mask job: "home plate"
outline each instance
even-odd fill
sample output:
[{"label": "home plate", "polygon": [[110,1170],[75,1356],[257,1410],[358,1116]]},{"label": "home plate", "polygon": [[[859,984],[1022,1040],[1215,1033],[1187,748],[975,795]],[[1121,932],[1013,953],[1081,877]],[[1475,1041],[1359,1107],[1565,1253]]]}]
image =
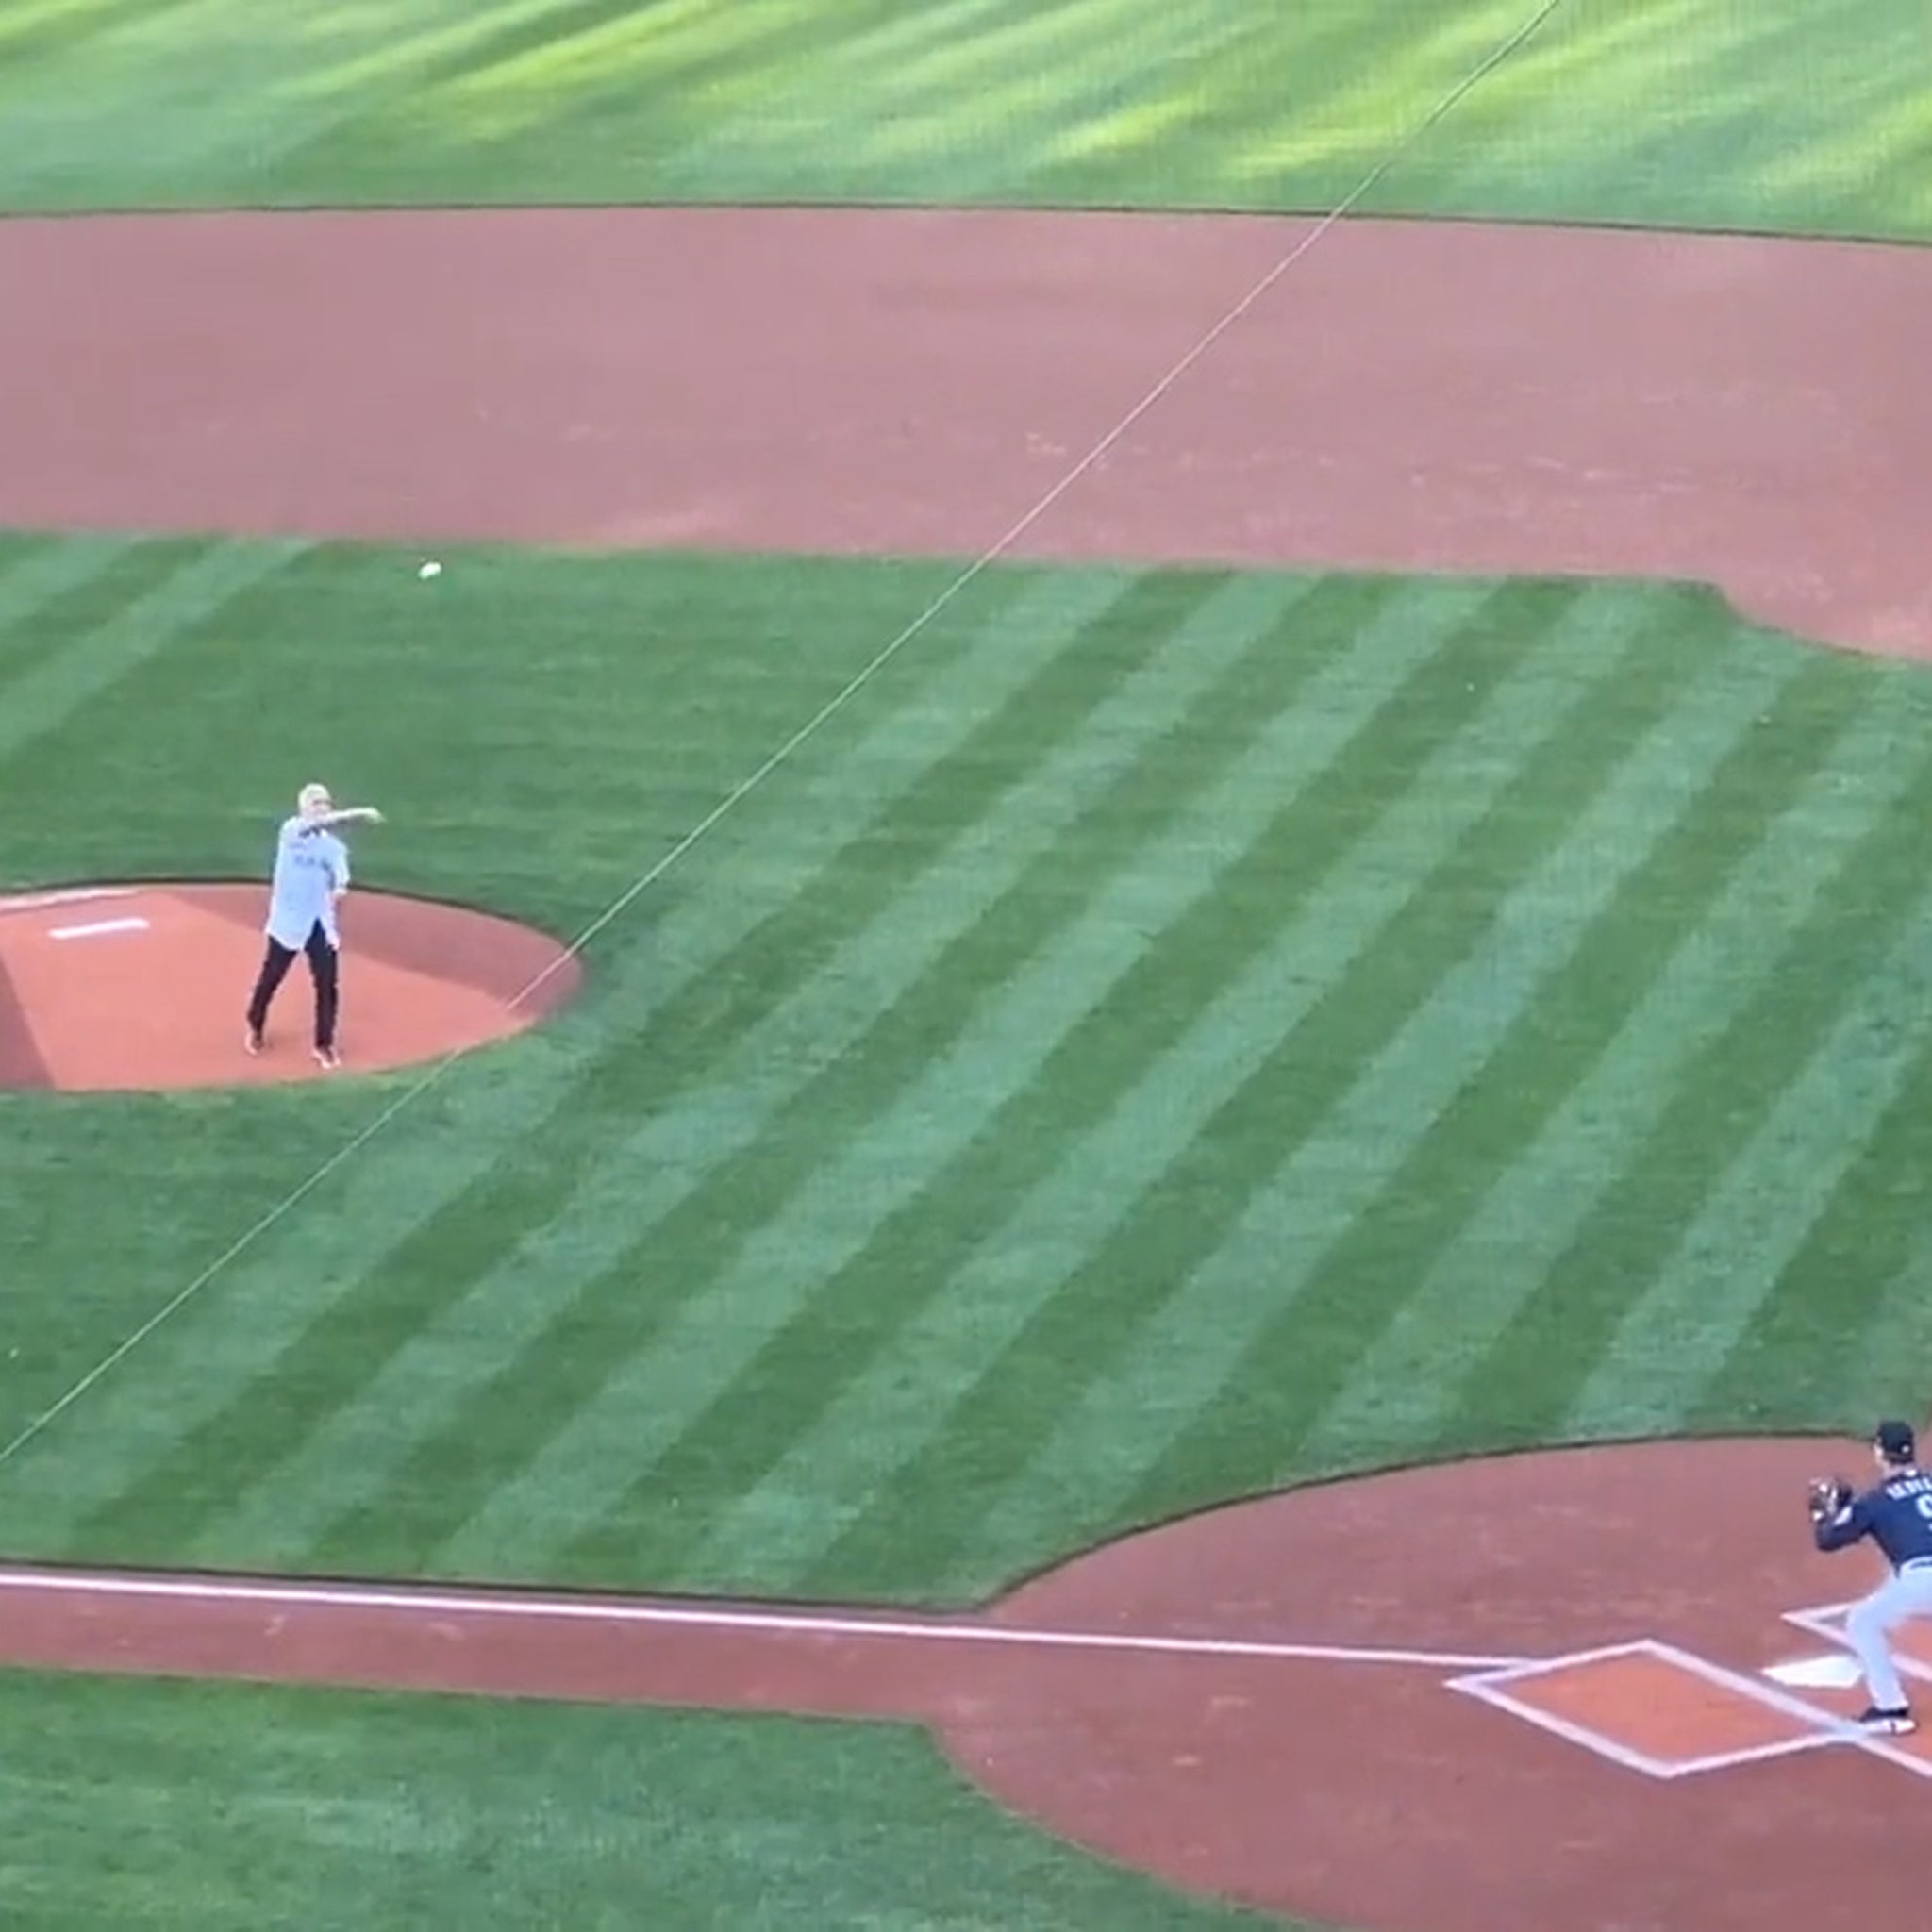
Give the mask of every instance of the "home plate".
[{"label": "home plate", "polygon": [[1843,1689],[1856,1685],[1861,1678],[1860,1667],[1855,1657],[1839,1652],[1797,1659],[1766,1667],[1762,1674],[1774,1682],[1794,1688],[1814,1689]]}]

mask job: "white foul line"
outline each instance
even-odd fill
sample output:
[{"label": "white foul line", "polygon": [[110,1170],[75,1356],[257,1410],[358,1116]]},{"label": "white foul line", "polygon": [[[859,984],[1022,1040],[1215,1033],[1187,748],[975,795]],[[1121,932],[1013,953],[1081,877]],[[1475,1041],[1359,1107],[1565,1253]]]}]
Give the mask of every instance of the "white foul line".
[{"label": "white foul line", "polygon": [[[1396,162],[1485,78],[1528,42],[1567,0],[1541,0],[1522,25],[1491,51],[1367,171],[1353,190],[1310,226],[996,541],[967,567],[815,712],[604,909],[508,1003],[512,1011],[523,1005],[776,773],[844,709],[979,576],[999,561],[1180,382],[1218,341],[1366,197]],[[2,1468],[246,1251],[280,1223],[408,1108],[434,1087],[463,1054],[459,1048],[430,1067],[151,1315],[0,1448]]]},{"label": "white foul line", "polygon": [[624,1599],[601,1599],[163,1574],[0,1569],[0,1592],[184,1601],[196,1604],[328,1610],[400,1611],[415,1615],[604,1624],[810,1638],[1274,1660],[1391,1665],[1448,1671],[1497,1671],[1533,1667],[1524,1660],[1388,1648],[1321,1645],[1270,1641],[1078,1630],[961,1622],[924,1621],[814,1610],[759,1609]]},{"label": "white foul line", "polygon": [[[0,1594],[133,1599],[288,1610],[400,1612],[418,1617],[468,1617],[653,1627],[823,1640],[1158,1656],[1177,1657],[1405,1667],[1446,1674],[1444,1686],[1634,1771],[1661,1781],[1770,1760],[1834,1744],[1847,1745],[1932,1777],[1931,1762],[1819,1707],[1655,1639],[1532,1658],[1392,1648],[896,1618],[829,1610],[735,1607],[720,1603],[585,1597],[189,1574],[0,1567]],[[1604,1733],[1509,1694],[1509,1683],[1645,1653],[1800,1723],[1806,1728],[1788,1740],[1670,1761],[1632,1749]]]},{"label": "white foul line", "polygon": [[119,933],[149,930],[149,922],[143,917],[128,917],[119,919],[101,921],[76,925],[52,928],[50,937],[58,941],[70,941]]}]

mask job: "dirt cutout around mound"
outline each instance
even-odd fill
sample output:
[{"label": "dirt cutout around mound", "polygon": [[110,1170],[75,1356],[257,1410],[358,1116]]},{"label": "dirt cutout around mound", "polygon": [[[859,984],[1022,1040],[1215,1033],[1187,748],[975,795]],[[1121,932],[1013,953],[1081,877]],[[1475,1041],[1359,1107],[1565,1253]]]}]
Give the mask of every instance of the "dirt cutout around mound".
[{"label": "dirt cutout around mound", "polygon": [[[0,524],[391,540],[981,556],[1002,540],[1310,229],[1297,220],[959,211],[600,209],[125,217],[0,221],[0,419],[9,425]],[[1330,227],[1052,508],[1027,522],[1011,554],[1042,558],[1695,579],[1716,583],[1751,617],[1822,640],[1900,652],[1932,653],[1932,574],[1925,569],[1932,386],[1922,380],[1932,250],[1799,241],[1362,219]]]},{"label": "dirt cutout around mound", "polygon": [[[1784,1660],[1843,1657],[1842,1605],[1874,1580],[1865,1558],[1813,1554],[1801,1509],[1802,1482],[1859,1452],[1820,1441],[1733,1440],[1535,1454],[1403,1472],[1249,1501],[1130,1537],[1039,1577],[977,1617],[891,1618],[873,1611],[216,1576],[0,1569],[0,1661],[21,1666],[380,1687],[917,1722],[987,1793],[1070,1840],[1189,1890],[1374,1932],[1598,1932],[1609,1925],[1704,1932],[1923,1931],[1925,1905],[1917,1846],[1932,1815],[1932,1739],[1868,1740],[1851,1726],[1857,1690],[1788,1690],[1765,1674]],[[1907,1642],[1913,1681],[1932,1683],[1932,1630]]]},{"label": "dirt cutout around mound", "polygon": [[[265,891],[227,883],[89,887],[0,897],[0,1089],[39,1088],[75,1091],[142,1091],[269,1083],[325,1076],[310,1055],[312,998],[305,966],[298,961],[278,996],[263,1053],[246,1053],[242,1014],[261,958]],[[573,996],[581,981],[578,964],[558,941],[520,924],[467,909],[376,892],[358,892],[342,906],[341,1048],[346,1071],[371,1073],[405,1067],[483,1046],[532,1026]]]}]

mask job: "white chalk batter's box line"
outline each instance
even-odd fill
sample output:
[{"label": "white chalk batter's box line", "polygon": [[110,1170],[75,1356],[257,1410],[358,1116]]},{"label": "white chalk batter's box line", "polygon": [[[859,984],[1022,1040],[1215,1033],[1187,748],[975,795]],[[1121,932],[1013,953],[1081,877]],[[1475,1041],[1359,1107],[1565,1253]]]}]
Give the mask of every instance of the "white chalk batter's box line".
[{"label": "white chalk batter's box line", "polygon": [[[1843,1622],[1855,1605],[1846,1603],[1787,1613],[1785,1621],[1848,1652],[1853,1648]],[[1932,1683],[1932,1663],[1895,1650],[1894,1660],[1901,1675],[1920,1682]]]},{"label": "white chalk batter's box line", "polygon": [[[1784,1621],[1849,1653],[1852,1648],[1842,1622],[1855,1605],[1844,1603],[1786,1613]],[[1914,1772],[1919,1776],[1932,1777],[1932,1759],[1913,1755],[1893,1740],[1858,1732],[1853,1740],[1866,1752]],[[1902,1676],[1922,1682],[1932,1682],[1932,1667],[1915,1658],[1895,1653],[1895,1661]]]},{"label": "white chalk batter's box line", "polygon": [[[1905,1768],[1919,1776],[1932,1778],[1932,1760],[1919,1758],[1885,1739],[1868,1735],[1854,1723],[1691,1653],[1651,1639],[1633,1641],[1452,1678],[1447,1686],[1619,1765],[1662,1782],[1792,1756],[1826,1746],[1849,1746]],[[1772,1743],[1672,1761],[1652,1757],[1591,1727],[1544,1709],[1508,1692],[1508,1685],[1631,1657],[1649,1657],[1794,1720],[1807,1728],[1797,1736]],[[1792,1613],[1787,1620],[1797,1624],[1806,1613]]]},{"label": "white chalk batter's box line", "polygon": [[52,927],[47,936],[56,941],[68,941],[150,930],[150,922],[144,917],[131,916],[89,922],[80,924]]},{"label": "white chalk batter's box line", "polygon": [[[1834,1723],[1826,1714],[1668,1644],[1652,1640],[1641,1640],[1452,1679],[1448,1686],[1641,1774],[1663,1781],[1737,1767],[1853,1740],[1857,1734]],[[1674,1760],[1654,1757],[1592,1728],[1509,1694],[1509,1685],[1634,1657],[1651,1657],[1757,1702],[1807,1724],[1807,1732],[1774,1743]]]}]

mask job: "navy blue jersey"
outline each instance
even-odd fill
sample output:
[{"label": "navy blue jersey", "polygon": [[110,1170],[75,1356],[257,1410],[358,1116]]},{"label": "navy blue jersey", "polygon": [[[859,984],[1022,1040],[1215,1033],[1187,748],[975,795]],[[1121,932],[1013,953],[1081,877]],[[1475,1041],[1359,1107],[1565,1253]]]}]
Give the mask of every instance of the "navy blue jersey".
[{"label": "navy blue jersey", "polygon": [[1908,1563],[1932,1562],[1932,1475],[1913,1469],[1899,1472],[1855,1498],[1845,1508],[1815,1524],[1815,1540],[1821,1552],[1842,1550],[1870,1536],[1896,1571]]}]

